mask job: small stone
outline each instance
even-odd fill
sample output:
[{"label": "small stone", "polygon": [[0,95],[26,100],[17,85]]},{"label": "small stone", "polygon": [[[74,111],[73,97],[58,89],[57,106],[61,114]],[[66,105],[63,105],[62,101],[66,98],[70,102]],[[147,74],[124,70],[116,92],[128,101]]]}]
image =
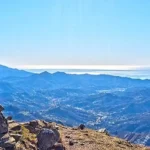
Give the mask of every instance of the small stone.
[{"label": "small stone", "polygon": [[85,128],[85,125],[84,124],[80,124],[78,128],[82,130],[86,129]]},{"label": "small stone", "polygon": [[98,132],[102,133],[106,133],[104,134],[109,135],[108,130],[107,132],[106,128],[101,128],[103,129],[99,129]]},{"label": "small stone", "polygon": [[70,139],[70,136],[67,135],[64,137]]},{"label": "small stone", "polygon": [[88,136],[88,133],[83,134],[87,136]]},{"label": "small stone", "polygon": [[74,142],[73,141],[69,141],[69,145],[72,146],[74,145]]},{"label": "small stone", "polygon": [[78,130],[78,128],[74,127],[73,126],[72,130]]}]

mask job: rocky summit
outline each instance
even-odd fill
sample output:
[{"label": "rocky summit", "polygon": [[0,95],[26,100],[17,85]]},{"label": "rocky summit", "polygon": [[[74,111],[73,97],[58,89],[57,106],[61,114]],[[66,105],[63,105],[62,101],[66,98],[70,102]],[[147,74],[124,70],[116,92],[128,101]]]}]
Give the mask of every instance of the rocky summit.
[{"label": "rocky summit", "polygon": [[68,127],[52,122],[48,122],[40,120],[36,120],[28,122],[20,123],[17,122],[13,120],[12,121],[10,117],[5,118],[2,112],[4,110],[2,106],[0,106],[0,150],[150,150],[150,148],[138,145],[135,145],[123,140],[116,137],[111,137],[105,129],[96,130],[92,130],[87,128],[82,124],[77,127]]},{"label": "rocky summit", "polygon": [[15,147],[15,140],[14,138],[10,136],[9,132],[8,128],[9,130],[9,126],[8,123],[6,119],[3,115],[2,112],[4,109],[1,105],[0,108],[0,147],[2,147],[1,150],[2,148],[8,150],[6,149],[11,150],[11,149],[13,150]]}]

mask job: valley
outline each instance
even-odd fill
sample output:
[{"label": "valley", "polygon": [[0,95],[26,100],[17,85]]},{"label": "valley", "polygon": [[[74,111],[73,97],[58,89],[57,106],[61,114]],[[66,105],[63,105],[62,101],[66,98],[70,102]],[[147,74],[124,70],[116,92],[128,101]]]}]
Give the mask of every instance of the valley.
[{"label": "valley", "polygon": [[[32,121],[30,120],[39,119],[49,121],[54,121],[71,127],[76,126],[82,123],[88,127],[97,130],[101,128],[106,128],[110,134],[127,140],[137,144],[143,144],[149,146],[150,144],[150,120],[149,122],[150,114],[150,80],[146,80],[134,79],[116,76],[106,75],[95,75],[83,74],[85,75],[67,74],[62,72],[58,72],[53,74],[46,72],[38,74],[32,74],[34,73],[19,76],[19,74],[14,74],[6,77],[2,76],[0,79],[0,104],[5,107],[5,116],[13,116],[14,119],[21,122]],[[10,69],[12,72],[12,68],[7,68],[7,72]]]}]

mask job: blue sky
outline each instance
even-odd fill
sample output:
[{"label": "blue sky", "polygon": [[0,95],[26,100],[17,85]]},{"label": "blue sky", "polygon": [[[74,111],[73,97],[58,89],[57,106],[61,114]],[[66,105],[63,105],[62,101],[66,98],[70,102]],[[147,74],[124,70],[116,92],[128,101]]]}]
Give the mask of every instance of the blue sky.
[{"label": "blue sky", "polygon": [[133,65],[150,66],[150,11],[150,0],[69,0],[23,0],[25,1],[17,0],[6,0],[4,1],[0,1],[0,63],[11,66],[48,65],[124,65],[128,66]]}]

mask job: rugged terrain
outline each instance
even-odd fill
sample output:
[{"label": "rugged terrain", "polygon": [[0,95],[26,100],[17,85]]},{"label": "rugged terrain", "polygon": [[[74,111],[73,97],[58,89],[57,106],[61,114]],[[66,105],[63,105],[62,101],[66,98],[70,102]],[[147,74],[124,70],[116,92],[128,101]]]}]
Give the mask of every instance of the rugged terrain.
[{"label": "rugged terrain", "polygon": [[86,127],[97,130],[101,128],[105,128],[109,131],[110,135],[116,136],[124,139],[136,144],[141,144],[150,146],[150,101],[150,80],[143,80],[107,75],[95,75],[83,74],[85,75],[67,74],[62,72],[52,73],[45,72],[38,74],[30,73],[10,68],[4,66],[0,66],[0,102],[5,108],[5,115],[9,116],[10,114],[16,120],[20,122],[29,121],[38,119],[60,123],[72,127],[81,124],[85,124]]},{"label": "rugged terrain", "polygon": [[[77,128],[78,127],[68,127],[58,124],[51,122],[47,122],[39,120],[35,120],[30,122],[23,123],[19,123],[15,121],[10,117],[5,118],[2,113],[3,109],[4,110],[2,106],[0,106],[0,150],[37,150],[39,146],[39,150],[149,150],[150,148],[145,147],[132,144],[124,140],[115,137],[111,137],[108,133],[107,131],[102,129],[98,131],[89,129],[87,128],[82,124]],[[48,136],[49,131],[50,132],[50,136]],[[46,135],[44,132],[42,131],[46,131]],[[54,135],[54,139],[52,138]]]}]

